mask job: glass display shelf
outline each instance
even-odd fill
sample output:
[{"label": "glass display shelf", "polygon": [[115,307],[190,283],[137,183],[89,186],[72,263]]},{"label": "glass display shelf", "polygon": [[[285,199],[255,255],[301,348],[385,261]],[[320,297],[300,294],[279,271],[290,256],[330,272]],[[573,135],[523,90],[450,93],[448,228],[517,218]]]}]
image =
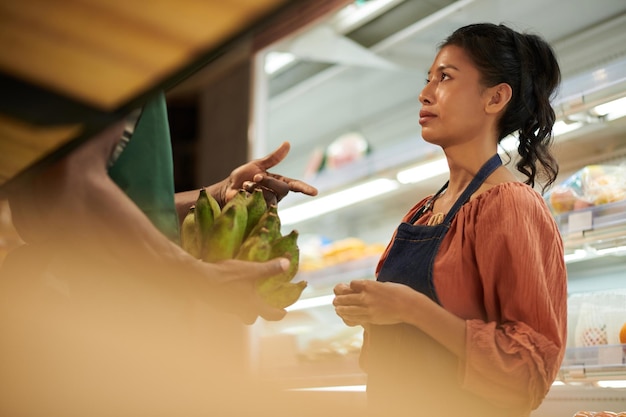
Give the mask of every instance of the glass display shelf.
[{"label": "glass display shelf", "polygon": [[566,351],[559,375],[559,379],[564,383],[621,380],[626,380],[626,344],[608,344],[603,345],[569,348]]},{"label": "glass display shelf", "polygon": [[586,208],[560,214],[555,217],[556,222],[563,237],[567,248],[583,247],[586,244],[626,237],[626,200],[615,202]]}]

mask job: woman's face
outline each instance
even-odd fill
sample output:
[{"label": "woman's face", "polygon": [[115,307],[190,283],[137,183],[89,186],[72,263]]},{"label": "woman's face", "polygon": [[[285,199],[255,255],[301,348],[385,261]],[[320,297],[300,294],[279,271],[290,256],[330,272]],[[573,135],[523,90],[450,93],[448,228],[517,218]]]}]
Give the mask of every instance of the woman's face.
[{"label": "woman's face", "polygon": [[480,74],[468,56],[462,48],[455,46],[444,46],[436,57],[428,73],[427,82],[419,97],[422,107],[420,114],[419,122],[422,127],[422,137],[429,142],[444,147],[463,143],[484,135],[485,123],[485,117],[486,89],[480,84]]}]

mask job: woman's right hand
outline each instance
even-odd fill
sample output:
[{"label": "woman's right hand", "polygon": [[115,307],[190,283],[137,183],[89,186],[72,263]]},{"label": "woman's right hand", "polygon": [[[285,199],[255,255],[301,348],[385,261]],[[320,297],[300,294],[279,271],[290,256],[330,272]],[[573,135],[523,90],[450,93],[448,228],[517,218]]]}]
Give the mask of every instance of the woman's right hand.
[{"label": "woman's right hand", "polygon": [[[335,301],[337,297],[344,296],[350,294],[355,294],[356,292],[351,288],[349,284],[341,283],[334,286]],[[353,327],[359,325],[359,323],[351,320],[341,315],[340,311],[337,311],[337,308],[335,308],[336,313],[343,321],[347,326]],[[335,303],[336,301],[332,302]]]},{"label": "woman's right hand", "polygon": [[375,324],[385,325],[404,322],[404,314],[410,309],[411,303],[415,302],[415,298],[420,296],[418,292],[405,285],[391,282],[382,282],[370,280],[352,280],[349,285],[341,283],[335,287],[335,298],[333,302],[336,312],[348,326]]}]

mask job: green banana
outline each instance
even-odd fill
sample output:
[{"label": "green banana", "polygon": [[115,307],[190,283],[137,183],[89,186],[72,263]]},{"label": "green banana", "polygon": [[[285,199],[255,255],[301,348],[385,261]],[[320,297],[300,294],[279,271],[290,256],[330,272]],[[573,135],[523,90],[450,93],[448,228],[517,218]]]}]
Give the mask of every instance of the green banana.
[{"label": "green banana", "polygon": [[207,262],[216,262],[228,259],[233,259],[238,251],[243,241],[243,235],[247,221],[247,214],[246,207],[242,204],[234,204],[224,208],[226,209],[216,218],[213,226],[210,230],[207,239],[201,249],[202,259]]},{"label": "green banana", "polygon": [[220,215],[222,210],[218,202],[211,194],[207,193],[207,198],[209,199],[209,203],[211,208],[213,212],[214,218],[215,218]]},{"label": "green banana", "polygon": [[246,202],[248,215],[248,218],[245,235],[247,237],[266,211],[268,210],[267,205],[263,195],[263,191],[259,188],[257,188],[248,197]]},{"label": "green banana", "polygon": [[278,218],[277,227],[279,231],[281,229],[281,225],[280,218],[278,214],[278,206],[275,204],[273,204],[268,206],[267,211],[272,214],[275,214]]},{"label": "green banana", "polygon": [[299,266],[299,249],[297,245],[298,232],[294,229],[287,235],[281,236],[281,226],[277,205],[267,205],[262,190],[258,189],[251,193],[241,190],[221,209],[215,199],[202,188],[195,205],[188,212],[181,227],[181,240],[184,249],[194,256],[208,262],[216,262],[232,258],[249,261],[260,262],[284,256],[290,258],[290,266],[288,270],[278,275],[257,281],[256,290],[261,298],[270,305],[279,308],[284,308],[296,302],[308,284],[305,280],[295,283],[290,282],[296,274]]},{"label": "green banana", "polygon": [[304,290],[307,286],[307,281],[300,281],[296,283],[287,282],[273,287],[262,287],[257,289],[259,296],[268,304],[277,308],[285,308],[295,303],[299,298]]},{"label": "green banana", "polygon": [[[296,297],[292,304],[298,298],[303,288],[299,292],[292,288],[290,281],[294,278],[298,270],[299,262],[299,249],[297,245],[298,231],[292,230],[289,234],[273,241],[269,259],[273,259],[277,257],[288,256],[290,259],[290,265],[288,270],[284,272],[274,276],[258,280],[256,284],[256,290],[264,299],[268,298],[281,300],[290,299],[289,297]],[[272,302],[280,304],[285,301],[272,301]]]},{"label": "green banana", "polygon": [[182,222],[181,229],[181,245],[183,249],[196,258],[200,258],[200,249],[199,245],[198,236],[196,233],[195,206],[192,206],[189,210]]},{"label": "green banana", "polygon": [[204,187],[200,189],[199,195],[196,201],[194,213],[195,215],[196,233],[200,248],[205,247],[211,228],[212,228],[216,218],[221,214],[221,209],[218,202],[211,194],[207,193]]},{"label": "green banana", "polygon": [[270,240],[273,241],[281,237],[280,232],[280,220],[277,214],[267,210],[261,217],[257,223],[252,229],[249,234],[248,237],[257,235],[261,229],[266,228],[269,232]]},{"label": "green banana", "polygon": [[272,245],[269,239],[269,231],[264,228],[259,233],[244,240],[237,254],[236,259],[258,262],[262,262],[267,261],[270,257]]},{"label": "green banana", "polygon": [[226,203],[222,210],[226,210],[231,206],[235,204],[247,204],[248,194],[245,190],[241,189],[237,193],[231,200]]},{"label": "green banana", "polygon": [[277,239],[272,242],[272,250],[270,255],[270,259],[284,256],[288,253],[290,260],[290,266],[288,270],[276,277],[276,280],[287,282],[291,280],[297,273],[299,265],[299,249],[297,245],[297,241],[299,233],[293,229],[290,233]]}]

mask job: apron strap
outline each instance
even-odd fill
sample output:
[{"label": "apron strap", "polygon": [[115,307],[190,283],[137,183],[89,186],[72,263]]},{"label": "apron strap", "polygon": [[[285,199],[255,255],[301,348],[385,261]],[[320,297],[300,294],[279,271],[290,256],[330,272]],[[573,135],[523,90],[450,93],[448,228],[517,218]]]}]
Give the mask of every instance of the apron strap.
[{"label": "apron strap", "polygon": [[443,223],[450,223],[460,208],[468,201],[472,194],[474,194],[482,184],[496,169],[502,165],[502,161],[497,153],[489,159],[479,170],[475,176],[465,189],[461,195],[447,214]]}]

